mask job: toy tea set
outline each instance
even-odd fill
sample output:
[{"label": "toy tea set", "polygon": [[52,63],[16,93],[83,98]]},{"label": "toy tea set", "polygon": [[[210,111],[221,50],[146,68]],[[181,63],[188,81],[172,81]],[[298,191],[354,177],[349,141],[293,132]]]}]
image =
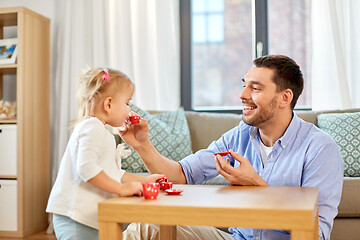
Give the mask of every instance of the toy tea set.
[{"label": "toy tea set", "polygon": [[165,177],[159,179],[154,183],[142,183],[143,187],[143,194],[145,199],[156,199],[160,190],[164,191],[169,195],[180,195],[183,190],[179,189],[173,189],[173,183],[168,181],[166,177],[164,176]]}]

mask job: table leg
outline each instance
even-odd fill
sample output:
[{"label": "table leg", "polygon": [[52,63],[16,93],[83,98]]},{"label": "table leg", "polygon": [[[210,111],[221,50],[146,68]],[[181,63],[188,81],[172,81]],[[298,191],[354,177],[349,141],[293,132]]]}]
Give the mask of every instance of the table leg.
[{"label": "table leg", "polygon": [[122,223],[106,222],[99,222],[99,240],[122,240],[123,225]]},{"label": "table leg", "polygon": [[315,224],[314,239],[318,240],[317,239],[319,238],[319,209],[318,209],[316,218],[315,222],[316,220]]},{"label": "table leg", "polygon": [[317,210],[317,214],[315,219],[314,220],[314,230],[312,231],[302,231],[298,230],[296,231],[292,230],[291,233],[291,240],[304,240],[309,239],[318,240],[319,238],[319,210]]},{"label": "table leg", "polygon": [[160,225],[160,240],[176,240],[176,226]]}]

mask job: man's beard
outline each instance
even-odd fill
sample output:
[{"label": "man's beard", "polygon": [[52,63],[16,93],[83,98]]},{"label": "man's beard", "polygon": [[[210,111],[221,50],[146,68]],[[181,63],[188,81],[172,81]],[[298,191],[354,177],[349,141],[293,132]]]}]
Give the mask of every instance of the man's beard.
[{"label": "man's beard", "polygon": [[242,116],[242,120],[247,124],[253,126],[259,127],[260,125],[273,118],[275,114],[275,107],[277,103],[277,100],[276,95],[267,106],[260,109],[258,107],[253,111],[260,111],[256,113],[249,117],[248,117],[244,115]]}]

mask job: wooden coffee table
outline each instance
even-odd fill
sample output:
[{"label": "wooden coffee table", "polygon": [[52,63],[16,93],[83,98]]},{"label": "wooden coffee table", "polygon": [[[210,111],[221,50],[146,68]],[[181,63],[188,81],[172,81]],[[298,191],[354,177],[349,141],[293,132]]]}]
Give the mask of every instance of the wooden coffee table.
[{"label": "wooden coffee table", "polygon": [[146,200],[142,197],[132,197],[114,198],[100,202],[98,206],[99,236],[100,240],[122,239],[123,223],[129,223],[134,222],[160,224],[160,239],[176,239],[176,225],[197,225],[221,227],[236,227],[285,230],[290,232],[292,240],[300,240],[318,239],[318,189],[305,187],[264,187],[230,186],[190,185],[174,185],[174,188],[184,189],[180,196],[170,196],[161,191],[156,200]]}]

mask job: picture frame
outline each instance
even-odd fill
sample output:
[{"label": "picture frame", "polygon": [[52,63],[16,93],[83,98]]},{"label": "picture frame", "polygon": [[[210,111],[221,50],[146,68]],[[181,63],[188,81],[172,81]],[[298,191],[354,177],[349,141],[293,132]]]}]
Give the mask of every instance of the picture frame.
[{"label": "picture frame", "polygon": [[10,38],[8,39],[0,39],[0,64],[14,64],[16,63],[17,53],[17,38]]}]

